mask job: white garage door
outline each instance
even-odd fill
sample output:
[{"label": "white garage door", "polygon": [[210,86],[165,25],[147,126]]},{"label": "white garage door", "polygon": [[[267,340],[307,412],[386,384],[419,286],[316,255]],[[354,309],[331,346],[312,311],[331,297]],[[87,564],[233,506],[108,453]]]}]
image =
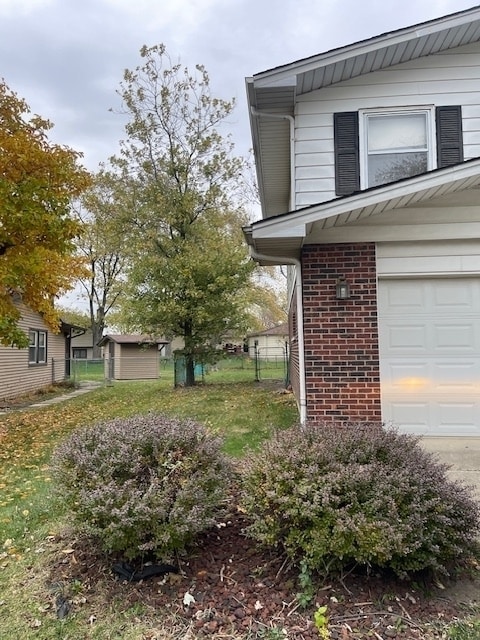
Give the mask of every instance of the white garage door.
[{"label": "white garage door", "polygon": [[383,421],[396,424],[401,431],[429,435],[480,435],[480,278],[457,277],[459,278],[384,280],[379,281],[379,323]]}]

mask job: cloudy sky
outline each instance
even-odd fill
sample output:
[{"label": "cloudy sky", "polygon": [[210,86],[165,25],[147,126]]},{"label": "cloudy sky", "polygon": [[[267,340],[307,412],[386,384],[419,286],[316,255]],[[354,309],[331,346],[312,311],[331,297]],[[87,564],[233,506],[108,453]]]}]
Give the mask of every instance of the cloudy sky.
[{"label": "cloudy sky", "polygon": [[225,99],[236,98],[238,105],[229,125],[238,154],[246,154],[250,146],[244,78],[264,70],[379,34],[471,7],[474,2],[466,0],[0,0],[0,75],[11,89],[26,100],[34,112],[52,121],[55,126],[51,134],[53,140],[84,153],[83,163],[92,170],[118,150],[118,142],[123,136],[124,121],[121,116],[108,110],[121,108],[117,92],[124,68],[133,69],[140,63],[139,49],[144,45],[165,44],[170,57],[192,68],[198,63],[204,64],[210,74],[212,94]]}]

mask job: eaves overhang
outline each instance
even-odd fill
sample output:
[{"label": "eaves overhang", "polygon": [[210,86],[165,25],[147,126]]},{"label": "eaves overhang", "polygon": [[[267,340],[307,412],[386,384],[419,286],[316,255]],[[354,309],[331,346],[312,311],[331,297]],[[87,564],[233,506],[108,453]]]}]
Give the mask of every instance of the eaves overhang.
[{"label": "eaves overhang", "polygon": [[253,75],[255,89],[270,88],[295,85],[297,95],[309,92],[371,72],[450,49],[480,41],[480,4],[472,8],[382,34],[284,65]]},{"label": "eaves overhang", "polygon": [[345,227],[374,216],[379,216],[389,211],[411,207],[455,193],[459,194],[478,189],[478,205],[480,209],[480,157],[451,167],[436,170],[392,183],[328,201],[252,223],[243,229],[246,240],[253,252],[272,256],[272,264],[282,264],[282,261],[274,262],[275,258],[299,258],[303,244],[307,242],[312,226],[316,225],[317,233],[319,228]]},{"label": "eaves overhang", "polygon": [[269,118],[267,114],[290,116],[294,115],[296,101],[299,96],[376,71],[427,56],[480,41],[480,5],[432,20],[383,34],[258,73],[246,79],[248,108],[262,212],[264,218],[276,215],[290,208],[292,186],[290,135],[287,120]]}]

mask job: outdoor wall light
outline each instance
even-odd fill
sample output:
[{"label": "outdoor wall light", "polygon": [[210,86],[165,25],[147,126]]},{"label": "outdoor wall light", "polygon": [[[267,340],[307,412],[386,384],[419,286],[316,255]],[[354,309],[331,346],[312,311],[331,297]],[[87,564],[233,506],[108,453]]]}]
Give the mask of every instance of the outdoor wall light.
[{"label": "outdoor wall light", "polygon": [[348,282],[344,279],[338,279],[336,283],[336,298],[341,300],[350,299],[350,286]]}]

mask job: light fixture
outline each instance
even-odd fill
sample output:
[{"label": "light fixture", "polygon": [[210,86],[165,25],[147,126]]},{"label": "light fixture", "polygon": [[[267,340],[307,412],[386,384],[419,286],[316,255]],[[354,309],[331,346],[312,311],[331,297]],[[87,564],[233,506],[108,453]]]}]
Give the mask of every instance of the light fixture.
[{"label": "light fixture", "polygon": [[336,298],[341,300],[350,299],[350,286],[348,282],[344,279],[338,279],[336,283]]}]

